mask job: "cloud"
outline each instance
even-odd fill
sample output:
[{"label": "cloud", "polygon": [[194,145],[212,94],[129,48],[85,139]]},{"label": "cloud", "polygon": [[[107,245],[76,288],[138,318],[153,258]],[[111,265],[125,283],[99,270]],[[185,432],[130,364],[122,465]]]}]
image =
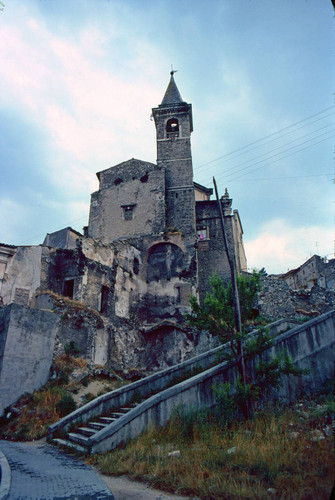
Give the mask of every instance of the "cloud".
[{"label": "cloud", "polygon": [[0,239],[0,243],[7,243],[11,244],[15,241],[17,232],[24,229],[26,222],[30,215],[30,211],[22,204],[16,202],[8,198],[0,198],[0,212],[1,216]]},{"label": "cloud", "polygon": [[[163,91],[153,77],[155,61],[159,59],[158,52],[144,40],[137,40],[126,64],[122,61],[123,53],[114,48],[113,28],[106,34],[101,27],[84,27],[66,38],[49,31],[43,21],[30,15],[25,19],[22,15],[18,18],[0,29],[0,42],[3,49],[0,54],[1,78],[4,91],[0,104],[23,114],[29,114],[31,120],[49,135],[58,151],[48,164],[54,182],[65,189],[70,183],[77,191],[84,190],[89,176],[96,172],[133,156],[154,161],[154,127],[149,118],[152,105],[160,102]],[[125,65],[143,69],[133,81],[126,72],[121,70]],[[82,173],[81,180],[77,174],[78,167]],[[116,70],[111,72],[110,59]]]},{"label": "cloud", "polygon": [[269,274],[276,274],[286,272],[303,264],[311,255],[316,254],[330,258],[334,257],[334,239],[333,230],[315,226],[304,226],[293,228],[289,223],[282,219],[275,219],[263,225],[260,229],[260,235],[254,239],[246,242],[245,247],[249,269],[255,268],[259,269],[264,267]]}]

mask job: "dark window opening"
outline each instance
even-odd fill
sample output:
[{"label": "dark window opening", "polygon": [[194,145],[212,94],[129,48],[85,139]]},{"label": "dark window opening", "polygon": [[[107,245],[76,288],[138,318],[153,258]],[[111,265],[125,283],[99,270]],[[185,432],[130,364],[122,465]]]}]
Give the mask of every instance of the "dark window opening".
[{"label": "dark window opening", "polygon": [[168,120],[166,127],[167,137],[178,137],[179,135],[179,123],[177,119],[175,118],[171,118],[173,119]]},{"label": "dark window opening", "polygon": [[70,280],[65,280],[64,284],[63,295],[70,298],[73,298],[74,294],[74,279],[68,279]]},{"label": "dark window opening", "polygon": [[178,193],[175,193],[175,197],[178,198]]},{"label": "dark window opening", "polygon": [[108,298],[109,290],[107,286],[102,286],[101,291],[101,296],[100,311],[102,314],[107,313],[108,305]]},{"label": "dark window opening", "polygon": [[133,214],[135,206],[136,205],[123,205],[122,208],[123,208],[124,218],[126,220],[132,220],[133,218]]},{"label": "dark window opening", "polygon": [[139,261],[135,256],[133,263],[133,270],[135,275],[137,275],[139,272]]},{"label": "dark window opening", "polygon": [[146,172],[146,174],[141,177],[140,180],[142,183],[146,183],[147,182],[149,177],[148,172]]},{"label": "dark window opening", "polygon": [[116,186],[122,183],[123,181],[123,179],[121,178],[117,178],[114,182],[114,183]]}]

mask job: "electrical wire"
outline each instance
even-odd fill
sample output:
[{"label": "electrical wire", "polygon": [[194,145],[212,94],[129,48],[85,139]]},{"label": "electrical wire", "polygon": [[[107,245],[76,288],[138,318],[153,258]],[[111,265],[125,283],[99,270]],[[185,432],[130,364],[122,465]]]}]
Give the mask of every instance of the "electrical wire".
[{"label": "electrical wire", "polygon": [[[293,128],[302,123],[311,119],[312,118],[332,109],[334,110],[334,106],[331,106],[322,110],[319,112],[309,116],[301,120],[283,128],[278,131],[272,133],[248,144],[234,150],[214,159],[199,165],[196,169],[201,169],[201,168],[210,164],[217,161],[230,156],[237,152],[239,152],[248,148],[280,133],[286,130]],[[335,110],[333,112],[310,123],[296,129],[299,130],[304,127],[321,120],[335,113]],[[293,132],[294,130],[279,137],[273,140],[277,140],[280,138]],[[271,141],[267,141],[266,143],[273,142]]]}]

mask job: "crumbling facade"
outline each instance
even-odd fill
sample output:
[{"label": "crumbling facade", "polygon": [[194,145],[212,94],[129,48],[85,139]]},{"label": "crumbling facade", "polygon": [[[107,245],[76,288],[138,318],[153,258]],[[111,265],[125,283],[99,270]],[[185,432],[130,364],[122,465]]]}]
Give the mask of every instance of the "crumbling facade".
[{"label": "crumbling facade", "polygon": [[[208,279],[215,270],[223,279],[229,279],[230,273],[221,231],[217,202],[210,200],[212,189],[193,182],[191,135],[193,128],[192,106],[182,100],[171,71],[171,78],[161,104],[152,110],[156,130],[157,164],[132,158],[98,173],[99,188],[91,197],[89,221],[83,235],[69,228],[47,235],[42,245],[25,247],[0,246],[0,293],[4,306],[13,302],[39,309],[55,309],[52,294],[67,297],[98,313],[101,318],[95,339],[87,317],[82,323],[88,331],[84,355],[95,363],[98,359],[105,364],[119,368],[137,367],[148,370],[154,370],[180,362],[188,356],[211,347],[211,339],[189,329],[183,320],[183,314],[188,311],[190,294],[197,295],[202,299],[208,289]],[[246,260],[243,246],[241,222],[237,211],[231,208],[232,202],[227,191],[221,199],[228,242],[238,272],[246,271]],[[75,322],[65,328],[69,339],[74,340],[76,328]],[[61,333],[56,338],[57,350],[67,339]]]},{"label": "crumbling facade", "polygon": [[333,290],[335,289],[335,259],[328,260],[317,255],[314,255],[297,268],[289,271],[279,278],[287,283],[292,290],[310,289],[316,285],[324,289]]}]

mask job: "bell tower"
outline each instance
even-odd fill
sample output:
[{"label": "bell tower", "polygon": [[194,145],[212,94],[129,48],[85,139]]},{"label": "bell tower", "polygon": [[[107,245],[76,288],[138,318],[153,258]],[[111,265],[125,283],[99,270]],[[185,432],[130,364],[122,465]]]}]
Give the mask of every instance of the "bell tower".
[{"label": "bell tower", "polygon": [[187,239],[196,237],[195,210],[195,200],[193,180],[193,173],[190,136],[193,130],[192,115],[192,105],[183,101],[175,82],[174,75],[175,71],[171,71],[170,81],[161,104],[152,110],[156,128],[157,154],[157,165],[165,168],[166,229],[179,229]]}]

